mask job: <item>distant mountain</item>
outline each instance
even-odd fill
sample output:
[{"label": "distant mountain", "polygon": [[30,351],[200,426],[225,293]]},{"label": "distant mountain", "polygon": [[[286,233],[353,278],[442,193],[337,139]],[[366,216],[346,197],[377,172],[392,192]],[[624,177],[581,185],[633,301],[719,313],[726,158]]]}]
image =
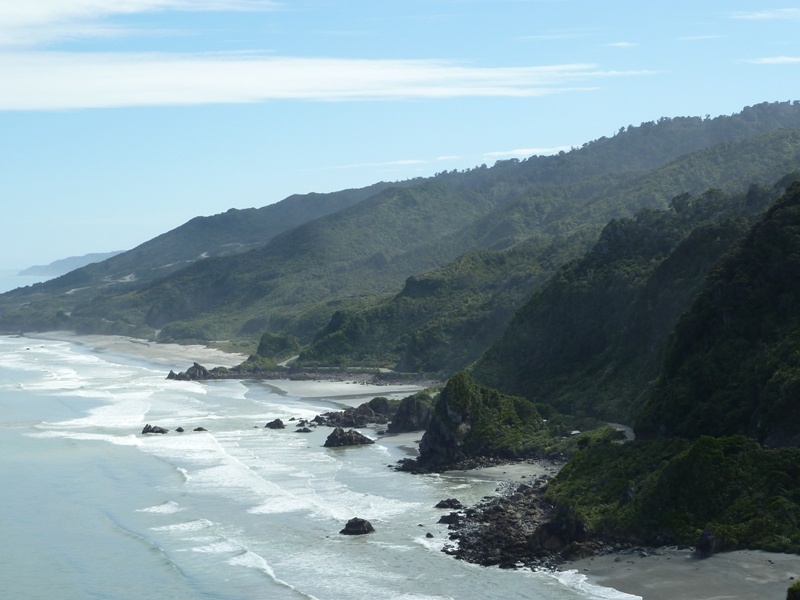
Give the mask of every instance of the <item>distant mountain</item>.
[{"label": "distant mountain", "polygon": [[69,257],[55,261],[47,265],[33,266],[23,270],[18,273],[19,276],[49,277],[56,277],[62,275],[90,264],[104,261],[117,255],[124,251],[115,251],[104,253],[93,253],[81,256]]},{"label": "distant mountain", "polygon": [[[176,341],[238,341],[253,350],[262,332],[295,337],[304,345],[314,342],[307,360],[372,361],[414,369],[449,371],[475,358],[500,333],[516,308],[562,264],[584,252],[610,219],[630,216],[643,207],[665,207],[673,196],[686,192],[696,193],[713,186],[736,191],[773,180],[797,164],[800,153],[800,103],[764,103],[729,117],[665,119],[619,130],[617,134],[555,156],[506,161],[464,172],[443,172],[434,177],[330,194],[290,198],[277,205],[196,219],[129,252],[20,292],[0,295],[0,328],[5,330],[67,328],[83,332],[122,333]],[[400,305],[383,304],[395,297],[410,299],[415,316],[387,322],[386,337],[370,309],[385,306],[390,313]],[[361,351],[360,318],[374,341],[370,357]],[[429,288],[439,300],[419,302]],[[405,337],[396,335],[405,323],[414,324]],[[482,290],[475,296],[471,281]]]}]

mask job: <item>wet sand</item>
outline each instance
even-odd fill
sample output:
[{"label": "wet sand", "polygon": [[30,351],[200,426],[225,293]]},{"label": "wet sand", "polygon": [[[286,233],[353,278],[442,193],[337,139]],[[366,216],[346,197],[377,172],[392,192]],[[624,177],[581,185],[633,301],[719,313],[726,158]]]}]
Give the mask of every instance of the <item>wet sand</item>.
[{"label": "wet sand", "polygon": [[706,559],[695,558],[691,549],[664,549],[644,557],[637,552],[629,554],[612,554],[584,559],[564,565],[561,570],[574,569],[587,577],[588,582],[600,585],[638,596],[646,600],[674,600],[681,599],[704,600],[785,600],[788,587],[800,578],[800,556],[753,551],[739,551],[716,554]]}]

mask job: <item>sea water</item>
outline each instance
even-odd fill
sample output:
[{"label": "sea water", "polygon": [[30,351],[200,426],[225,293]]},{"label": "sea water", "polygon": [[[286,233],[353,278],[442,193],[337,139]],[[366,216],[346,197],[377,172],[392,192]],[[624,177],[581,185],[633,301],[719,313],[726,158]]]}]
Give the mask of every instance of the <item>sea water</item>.
[{"label": "sea water", "polygon": [[[162,598],[211,599],[394,599],[535,598],[540,599],[635,598],[609,589],[590,585],[576,572],[554,574],[484,568],[459,561],[441,552],[448,533],[434,504],[451,496],[470,504],[496,492],[496,483],[479,479],[402,473],[390,469],[409,449],[372,430],[363,431],[378,441],[366,447],[332,449],[322,446],[330,429],[320,427],[307,434],[296,433],[288,419],[310,418],[337,407],[335,397],[302,398],[281,391],[279,382],[239,381],[185,382],[166,380],[163,365],[104,353],[66,342],[0,336],[0,598],[119,599]],[[352,516],[368,519],[377,531],[367,536],[345,536],[338,533]],[[146,422],[172,430],[166,435],[140,433]],[[263,424],[278,417],[291,426],[283,430],[266,429]],[[387,388],[381,395],[400,397],[404,391]]]}]

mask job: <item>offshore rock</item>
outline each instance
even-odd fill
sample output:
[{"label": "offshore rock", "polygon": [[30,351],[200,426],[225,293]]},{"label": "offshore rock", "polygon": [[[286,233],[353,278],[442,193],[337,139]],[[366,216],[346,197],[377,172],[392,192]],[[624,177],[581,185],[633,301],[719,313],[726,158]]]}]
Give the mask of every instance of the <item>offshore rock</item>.
[{"label": "offshore rock", "polygon": [[349,520],[344,528],[338,533],[345,535],[362,535],[371,533],[375,531],[370,522],[364,519],[356,517]]},{"label": "offshore rock", "polygon": [[194,362],[192,367],[191,367],[184,372],[176,373],[171,369],[167,377],[167,379],[175,380],[190,381],[210,379],[211,375],[208,369],[196,362]]},{"label": "offshore rock", "polygon": [[156,426],[151,426],[150,424],[146,424],[141,433],[144,434],[154,433],[157,434],[166,434],[169,430],[162,427]]},{"label": "offshore rock", "polygon": [[282,420],[278,418],[270,422],[266,423],[265,428],[276,429],[284,429],[285,425]]},{"label": "offshore rock", "polygon": [[333,432],[329,435],[324,444],[325,447],[338,447],[360,445],[369,444],[373,444],[375,441],[367,437],[355,430],[344,431],[341,427],[336,427]]}]

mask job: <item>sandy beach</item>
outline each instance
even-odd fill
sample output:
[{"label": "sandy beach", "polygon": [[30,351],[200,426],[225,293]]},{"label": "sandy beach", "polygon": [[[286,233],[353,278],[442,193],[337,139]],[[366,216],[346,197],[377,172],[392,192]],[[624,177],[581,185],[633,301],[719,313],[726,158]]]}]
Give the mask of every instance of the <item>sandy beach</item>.
[{"label": "sandy beach", "polygon": [[232,367],[247,359],[247,355],[243,354],[230,353],[200,345],[187,345],[151,342],[147,340],[115,335],[81,335],[66,331],[56,331],[37,334],[25,335],[32,340],[40,339],[65,341],[86,346],[99,353],[115,354],[137,358],[145,358],[149,361],[163,364],[166,368],[183,371],[197,362],[209,368],[217,366]]},{"label": "sandy beach", "polygon": [[705,559],[694,558],[692,549],[662,549],[645,557],[638,552],[591,557],[564,565],[562,570],[574,569],[579,573],[586,575],[589,582],[638,596],[646,600],[673,600],[680,599],[703,600],[785,600],[788,587],[800,578],[800,556],[753,551],[739,551],[717,554]]}]

